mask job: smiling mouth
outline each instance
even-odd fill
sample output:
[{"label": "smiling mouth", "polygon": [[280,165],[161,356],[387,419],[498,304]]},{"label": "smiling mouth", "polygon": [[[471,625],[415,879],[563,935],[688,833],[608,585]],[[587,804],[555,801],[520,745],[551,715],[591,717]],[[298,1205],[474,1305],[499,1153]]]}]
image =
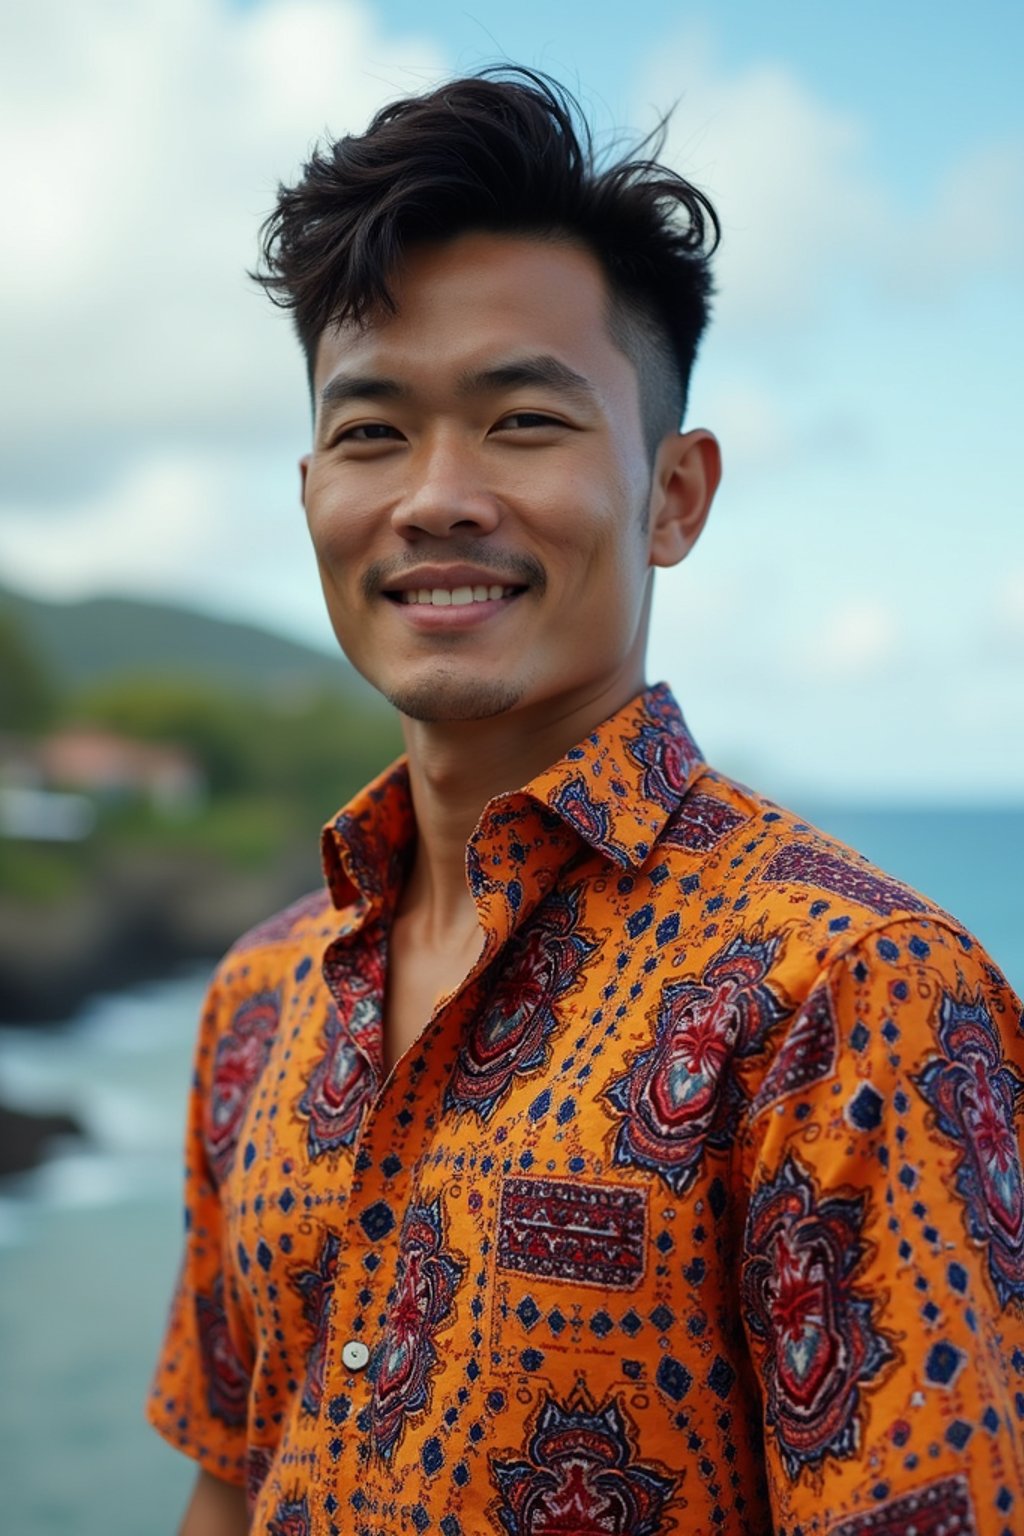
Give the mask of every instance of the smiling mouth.
[{"label": "smiling mouth", "polygon": [[518,596],[525,588],[521,586],[492,584],[478,584],[447,588],[440,587],[413,589],[383,594],[391,601],[403,605],[416,605],[440,607],[461,607],[479,603],[491,602]]}]

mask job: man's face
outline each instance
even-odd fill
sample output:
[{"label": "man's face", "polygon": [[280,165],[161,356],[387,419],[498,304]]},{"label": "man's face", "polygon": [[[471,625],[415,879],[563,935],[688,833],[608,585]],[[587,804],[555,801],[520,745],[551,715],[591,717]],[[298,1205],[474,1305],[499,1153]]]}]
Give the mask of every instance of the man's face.
[{"label": "man's face", "polygon": [[358,670],[408,717],[434,721],[477,719],[527,707],[557,712],[613,692],[623,701],[641,686],[652,554],[651,467],[642,436],[636,369],[608,336],[606,282],[594,256],[570,244],[473,233],[411,254],[393,285],[398,311],[367,326],[332,328],[321,337],[315,367],[316,417],[313,451],[305,462],[303,498],[329,612],[340,645]]}]

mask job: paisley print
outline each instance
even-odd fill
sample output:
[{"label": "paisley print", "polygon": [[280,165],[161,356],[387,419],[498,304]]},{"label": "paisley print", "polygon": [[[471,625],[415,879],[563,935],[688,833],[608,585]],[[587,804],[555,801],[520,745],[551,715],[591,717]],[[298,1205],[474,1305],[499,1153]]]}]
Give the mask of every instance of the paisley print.
[{"label": "paisley print", "polygon": [[323,1053],[310,1076],[307,1086],[299,1101],[299,1113],[308,1120],[307,1141],[310,1156],[315,1158],[343,1147],[351,1146],[355,1139],[368,1097],[365,1064],[334,1008],[329,1008],[321,1034]]},{"label": "paisley print", "polygon": [[669,1528],[664,1521],[677,1481],[666,1466],[637,1457],[634,1427],[621,1401],[613,1398],[595,1407],[582,1387],[565,1403],[545,1394],[530,1429],[524,1457],[492,1457],[491,1474],[500,1494],[492,1508],[507,1536],[633,1536],[657,1536]]},{"label": "paisley print", "polygon": [[582,773],[569,778],[559,789],[553,803],[559,814],[569,826],[588,842],[598,844],[618,863],[624,866],[629,861],[626,852],[615,844],[611,836],[608,810],[602,800],[592,795]]},{"label": "paisley print", "polygon": [[[830,1526],[828,1536],[955,1536],[979,1536],[968,1482],[962,1475],[955,1475],[902,1493],[880,1505]],[[1012,1536],[1007,1527],[1001,1536]]]},{"label": "paisley print", "polygon": [[297,1497],[279,1502],[267,1527],[267,1536],[311,1536],[311,1528],[308,1502],[305,1494]]},{"label": "paisley print", "polygon": [[931,1061],[916,1078],[917,1087],[934,1111],[938,1129],[958,1146],[960,1155],[956,1171],[956,1190],[966,1205],[967,1230],[972,1240],[986,1249],[989,1275],[1001,1305],[1024,1300],[1024,1191],[1020,1147],[1020,1108],[1024,1090],[1024,1077],[1005,1060],[993,1019],[982,997],[960,998],[945,992],[940,1003],[938,1037],[944,1055]]},{"label": "paisley print", "polygon": [[225,1311],[223,1279],[218,1275],[211,1293],[197,1296],[195,1302],[199,1341],[203,1359],[207,1384],[207,1399],[210,1413],[227,1425],[245,1424],[249,1381],[246,1365],[240,1360],[230,1335]]},{"label": "paisley print", "polygon": [[654,688],[587,733],[555,764],[484,806],[466,852],[466,877],[485,942],[473,974],[435,1009],[417,1044],[386,1070],[383,1030],[388,942],[416,835],[403,765],[362,791],[324,835],[332,904],[272,923],[223,961],[203,1012],[190,1119],[185,1263],[148,1412],[170,1443],[251,1492],[251,1536],[758,1536],[939,1536],[951,1519],[989,1536],[1019,1529],[1024,1501],[1024,1283],[1020,1243],[1024,1054],[1019,1002],[962,926],[788,812],[701,764],[667,690]]},{"label": "paisley print", "polygon": [[748,822],[750,818],[713,796],[693,790],[682,800],[667,826],[662,846],[685,849],[695,852],[707,852],[714,848],[739,827]]},{"label": "paisley print", "polygon": [[654,689],[647,697],[647,720],[641,724],[636,735],[626,741],[625,749],[642,770],[642,796],[670,813],[677,809],[692,773],[701,760],[700,751],[677,712],[666,690]]},{"label": "paisley print", "polygon": [[858,903],[881,915],[888,916],[900,910],[921,912],[928,911],[928,905],[922,898],[905,886],[880,874],[858,855],[846,850],[839,856],[818,844],[805,842],[794,842],[779,850],[765,867],[761,879],[798,884],[825,889]]},{"label": "paisley print", "polygon": [[493,989],[475,1016],[446,1088],[445,1110],[472,1113],[485,1122],[507,1095],[516,1079],[540,1070],[549,1058],[552,1034],[557,1026],[556,1006],[575,988],[581,968],[595,949],[594,941],[579,926],[579,890],[571,888],[548,897],[512,943]]},{"label": "paisley print", "polygon": [[218,1183],[223,1182],[233,1163],[242,1123],[252,1095],[263,1070],[278,1028],[281,997],[279,988],[260,992],[247,998],[235,1010],[229,1028],[218,1041],[205,1120],[205,1144],[210,1168]]},{"label": "paisley print", "polygon": [[387,1461],[400,1441],[407,1417],[423,1410],[429,1402],[431,1377],[438,1365],[437,1333],[449,1322],[456,1291],[467,1264],[465,1258],[446,1249],[440,1196],[429,1204],[410,1206],[402,1227],[395,1292],[389,1300],[384,1338],[371,1357],[368,1372],[373,1383],[370,1424],[372,1442],[376,1453]]},{"label": "paisley print", "polygon": [[773,1061],[751,1106],[752,1113],[758,1113],[766,1108],[807,1089],[815,1082],[830,1077],[835,1070],[838,1048],[837,1026],[833,1005],[828,989],[823,987],[815,990],[807,1000],[794,1020],[777,1050]]},{"label": "paisley print", "polygon": [[782,940],[777,935],[766,939],[736,937],[712,959],[699,978],[667,983],[661,992],[653,1045],[636,1056],[627,1072],[612,1082],[604,1095],[618,1113],[613,1152],[614,1162],[654,1170],[675,1194],[683,1193],[695,1179],[706,1148],[721,1150],[730,1144],[744,1098],[731,1067],[732,1062],[761,1050],[768,1032],[787,1017],[792,1009],[767,980]]},{"label": "paisley print", "polygon": [[894,1357],[894,1348],[873,1322],[884,1298],[860,1291],[855,1283],[869,1253],[863,1235],[866,1198],[863,1194],[820,1196],[814,1180],[791,1154],[775,1179],[757,1189],[751,1197],[747,1226],[746,1256],[742,1277],[742,1302],[747,1328],[758,1349],[760,1371],[766,1387],[765,1420],[775,1432],[783,1462],[791,1478],[830,1455],[843,1458],[855,1455],[860,1445],[863,1390]]},{"label": "paisley print", "polygon": [[301,1296],[303,1315],[311,1330],[312,1342],[307,1359],[306,1377],[300,1404],[305,1412],[315,1414],[319,1411],[323,1390],[326,1344],[331,1292],[338,1261],[341,1240],[336,1232],[329,1231],[324,1233],[313,1267],[294,1269],[289,1278],[291,1286]]},{"label": "paisley print", "polygon": [[346,944],[334,944],[325,957],[322,969],[334,1002],[327,1009],[320,1037],[321,1053],[312,1070],[298,1104],[298,1114],[307,1120],[307,1147],[312,1158],[352,1145],[373,1090],[373,1071],[370,1062],[374,1039],[379,1038],[384,978],[384,963],[380,935],[356,955]]}]

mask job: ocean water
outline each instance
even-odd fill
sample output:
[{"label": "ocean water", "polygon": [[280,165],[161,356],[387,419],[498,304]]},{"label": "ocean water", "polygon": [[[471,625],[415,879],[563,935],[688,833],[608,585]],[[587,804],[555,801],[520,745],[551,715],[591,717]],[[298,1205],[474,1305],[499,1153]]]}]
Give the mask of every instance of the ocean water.
[{"label": "ocean water", "polygon": [[810,807],[801,803],[801,812],[817,825],[870,858],[883,869],[909,883],[958,919],[980,939],[1020,995],[1024,993],[1024,807],[1001,809],[962,809],[942,811],[917,811],[832,807]]},{"label": "ocean water", "polygon": [[[193,1032],[206,978],[205,966],[130,992],[97,998],[73,1021],[42,1031],[0,1030],[0,1097],[26,1108],[71,1109],[88,1129],[88,1143],[67,1142],[35,1173],[0,1185],[0,1482],[3,1489],[4,1529],[32,1536],[164,1536],[175,1530],[193,1477],[192,1467],[148,1428],[141,1413],[179,1255],[179,1153]],[[1019,991],[1024,992],[1024,811],[895,812],[821,807],[810,817],[955,913],[979,936]]]},{"label": "ocean water", "polygon": [[193,1032],[205,982],[205,969],[116,996],[99,997],[66,1026],[28,1031],[0,1030],[0,1097],[23,1108],[70,1108],[88,1129],[88,1144],[72,1140],[54,1147],[52,1159],[33,1173],[0,1183],[0,1473],[4,1512],[0,1529],[35,1536],[163,1536],[176,1531],[194,1472],[148,1428],[141,1413],[179,1255],[181,1138]]}]

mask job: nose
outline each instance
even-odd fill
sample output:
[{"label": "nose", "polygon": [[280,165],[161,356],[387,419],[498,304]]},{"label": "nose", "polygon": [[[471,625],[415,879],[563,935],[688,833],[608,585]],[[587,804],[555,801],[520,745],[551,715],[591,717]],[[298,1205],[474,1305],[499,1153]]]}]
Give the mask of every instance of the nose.
[{"label": "nose", "polygon": [[471,444],[453,432],[440,434],[420,444],[409,465],[410,477],[404,493],[392,511],[392,527],[405,537],[415,539],[418,533],[445,538],[455,534],[486,534],[494,531],[501,520],[500,502],[486,484],[478,457]]}]

